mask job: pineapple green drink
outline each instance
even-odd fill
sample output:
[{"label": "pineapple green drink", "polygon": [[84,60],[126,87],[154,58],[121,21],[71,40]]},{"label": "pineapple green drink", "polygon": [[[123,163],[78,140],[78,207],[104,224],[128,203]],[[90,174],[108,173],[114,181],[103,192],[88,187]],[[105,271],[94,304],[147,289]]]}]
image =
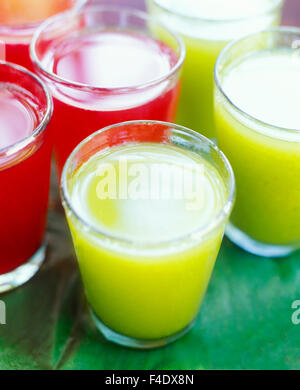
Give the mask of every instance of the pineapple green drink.
[{"label": "pineapple green drink", "polygon": [[234,197],[234,180],[230,166],[224,156],[207,140],[193,132],[173,125],[150,122],[129,122],[102,130],[82,143],[71,155],[65,167],[62,180],[64,203],[86,293],[96,325],[109,340],[131,347],[150,348],[163,345],[178,338],[190,328],[198,312],[212,273]]},{"label": "pineapple green drink", "polygon": [[150,13],[171,29],[181,34],[186,46],[186,57],[183,75],[182,91],[177,119],[177,123],[191,128],[211,138],[215,138],[215,127],[213,117],[213,69],[218,55],[228,42],[239,37],[262,30],[269,27],[279,25],[280,19],[282,0],[148,0],[148,8]]},{"label": "pineapple green drink", "polygon": [[216,94],[215,109],[218,143],[227,155],[235,172],[237,184],[237,200],[228,230],[229,237],[240,246],[253,253],[266,256],[281,256],[286,255],[300,246],[300,117],[299,113],[300,87],[300,30],[280,28],[249,36],[227,47],[221,55],[216,66]]}]

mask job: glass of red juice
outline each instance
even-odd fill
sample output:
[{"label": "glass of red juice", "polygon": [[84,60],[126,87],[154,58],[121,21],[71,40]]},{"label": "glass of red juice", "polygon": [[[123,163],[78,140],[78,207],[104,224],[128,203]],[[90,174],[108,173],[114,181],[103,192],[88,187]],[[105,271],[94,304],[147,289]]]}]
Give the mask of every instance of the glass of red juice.
[{"label": "glass of red juice", "polygon": [[181,39],[158,23],[142,11],[106,6],[85,7],[77,12],[67,12],[49,19],[41,25],[34,35],[31,45],[31,57],[37,71],[46,81],[50,87],[54,98],[54,112],[52,125],[55,135],[54,148],[59,176],[65,163],[72,151],[80,142],[95,131],[118,122],[141,119],[174,122],[180,87],[180,72],[185,56],[185,50]]},{"label": "glass of red juice", "polygon": [[31,278],[39,269],[45,257],[45,249],[44,238],[47,215],[52,145],[52,136],[48,126],[52,113],[53,106],[51,96],[42,81],[26,69],[7,62],[0,62],[0,203],[0,292],[4,292],[20,286]]},{"label": "glass of red juice", "polygon": [[5,44],[6,57],[1,59],[18,64],[32,70],[32,65],[29,54],[29,45],[33,34],[36,29],[44,20],[53,15],[71,9],[79,9],[88,0],[0,0],[0,40],[1,44]]}]

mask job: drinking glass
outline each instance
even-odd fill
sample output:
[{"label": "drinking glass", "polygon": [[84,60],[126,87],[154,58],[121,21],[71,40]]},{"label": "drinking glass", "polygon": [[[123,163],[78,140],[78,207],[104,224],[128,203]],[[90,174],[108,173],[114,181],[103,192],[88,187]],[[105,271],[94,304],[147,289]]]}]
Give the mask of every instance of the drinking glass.
[{"label": "drinking glass", "polygon": [[280,22],[283,0],[277,0],[185,0],[147,0],[148,10],[151,15],[179,34],[183,39],[186,46],[186,58],[183,70],[182,83],[182,90],[176,123],[193,129],[212,139],[216,137],[213,110],[213,75],[215,62],[222,49],[231,41],[245,35],[259,31],[273,26],[277,26]]},{"label": "drinking glass", "polygon": [[[52,112],[52,99],[46,87],[36,76],[25,69],[16,65],[0,61],[0,125],[1,129],[0,142],[0,218],[1,222],[0,243],[0,293],[19,286],[29,280],[39,269],[45,257],[45,244],[44,239],[47,216],[52,146],[52,137],[48,127]],[[22,136],[19,135],[28,127],[30,131]]]},{"label": "drinking glass", "polygon": [[[193,131],[170,123],[151,121],[132,121],[110,126],[95,133],[80,143],[68,158],[62,175],[61,186],[62,199],[72,236],[87,297],[95,324],[108,340],[125,346],[139,348],[152,348],[162,346],[179,338],[191,328],[197,315],[208,285],[220,247],[224,231],[234,200],[235,186],[233,172],[226,158],[211,141]],[[87,191],[89,195],[84,201],[78,194],[94,180],[98,180],[97,189],[101,186],[101,169],[109,165],[111,153],[115,153],[120,164],[120,171],[112,173],[121,180],[120,188],[128,182],[133,168],[143,165],[147,173],[147,161],[152,164],[158,154],[164,162],[157,171],[169,172],[170,165],[183,161],[188,174],[204,165],[213,174],[214,192],[208,191],[201,205],[205,220],[198,220],[198,209],[190,210],[184,208],[174,201],[172,194],[176,194],[176,199],[181,200],[172,189],[170,199],[149,197],[143,194],[142,198],[133,196],[132,202],[118,192],[116,197],[104,204],[98,202],[98,191]],[[121,230],[115,231],[110,230],[111,224],[120,222],[119,207],[123,207],[126,216]],[[128,167],[129,176],[121,174],[122,165],[130,155],[136,165]],[[105,227],[96,223],[90,213],[101,214],[107,223]],[[146,186],[151,192],[157,192],[157,174]],[[170,183],[164,175],[163,184]],[[204,187],[200,187],[197,193],[199,196]],[[95,206],[91,212],[89,202]],[[93,161],[97,158],[97,170]],[[168,209],[168,217],[163,217]],[[188,228],[182,227],[187,222]],[[191,219],[196,223],[190,225]],[[205,178],[204,186],[208,184]]]},{"label": "drinking glass", "polygon": [[[31,45],[31,55],[37,71],[48,84],[54,97],[54,113],[52,125],[55,132],[55,154],[59,175],[68,156],[79,142],[100,128],[126,120],[145,119],[174,121],[175,117],[180,85],[180,72],[185,56],[184,46],[181,39],[153,20],[144,12],[109,6],[86,7],[78,12],[67,12],[46,21],[36,32]],[[141,63],[146,72],[152,72],[161,62],[160,55],[164,56],[163,68],[158,75],[144,80],[143,73],[140,81],[133,85],[131,79],[127,80],[127,76],[133,77],[141,70],[136,65]],[[119,49],[116,53],[113,46],[117,44]],[[147,65],[150,60],[153,65],[153,69]],[[146,56],[147,61],[140,56]],[[124,46],[119,44],[120,39]],[[123,53],[120,59],[119,52]],[[104,77],[101,72],[105,72]]]},{"label": "drinking glass", "polygon": [[[230,160],[235,173],[237,186],[237,199],[227,231],[228,238],[244,249],[259,256],[275,257],[286,256],[300,247],[300,121],[297,121],[298,113],[299,88],[297,87],[300,64],[299,54],[300,40],[300,30],[296,28],[285,28],[281,27],[268,30],[245,37],[227,46],[221,54],[217,62],[215,72],[215,113],[218,144]],[[225,83],[236,68],[242,71],[238,84],[238,94],[232,95],[235,82]]]},{"label": "drinking glass", "polygon": [[54,14],[70,9],[78,10],[85,4],[87,0],[5,0],[1,0],[0,5],[0,43],[5,46],[5,56],[2,60],[18,64],[25,67],[30,70],[33,70],[32,64],[29,53],[29,45],[34,32],[43,21]]}]

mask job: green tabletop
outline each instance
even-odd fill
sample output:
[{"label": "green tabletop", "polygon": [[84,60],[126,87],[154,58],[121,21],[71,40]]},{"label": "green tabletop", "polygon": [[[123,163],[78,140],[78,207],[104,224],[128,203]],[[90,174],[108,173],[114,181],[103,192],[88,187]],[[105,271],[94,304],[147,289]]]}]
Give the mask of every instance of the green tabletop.
[{"label": "green tabletop", "polygon": [[[69,234],[61,207],[54,190],[50,210],[48,234],[49,246],[47,260],[41,270],[29,283],[15,291],[0,297],[6,304],[7,325],[0,325],[0,369],[300,369],[300,325],[294,325],[292,321],[292,302],[300,299],[300,252],[286,259],[264,259],[245,253],[225,239],[222,246],[208,291],[195,327],[184,338],[169,346],[151,351],[135,351],[116,346],[107,342],[95,328],[87,313],[86,304]],[[285,24],[294,24],[300,7],[298,0],[287,0],[285,12]]]}]

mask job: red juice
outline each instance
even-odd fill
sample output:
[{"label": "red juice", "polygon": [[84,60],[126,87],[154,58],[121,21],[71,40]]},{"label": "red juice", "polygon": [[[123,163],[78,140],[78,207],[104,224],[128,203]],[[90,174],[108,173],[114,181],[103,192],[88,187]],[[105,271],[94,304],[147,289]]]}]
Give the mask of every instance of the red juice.
[{"label": "red juice", "polygon": [[6,43],[5,46],[6,55],[5,57],[6,61],[20,65],[32,71],[34,69],[33,68],[29,53],[29,43]]},{"label": "red juice", "polygon": [[[45,125],[49,118],[44,119],[46,115],[51,116],[45,107],[46,99],[40,86],[35,84],[35,79],[30,80],[29,76],[18,69],[11,68],[9,64],[0,64],[0,201],[0,275],[8,273],[28,261],[38,250],[42,244],[45,232],[48,200],[52,143],[49,134],[40,129],[38,135],[36,132],[39,126]],[[28,90],[19,85],[28,83]],[[4,81],[6,73],[8,73],[7,82]]]},{"label": "red juice", "polygon": [[[134,120],[157,120],[174,122],[179,94],[180,71],[184,56],[184,50],[180,41],[161,26],[156,26],[154,20],[149,23],[147,15],[140,12],[110,8],[91,8],[87,7],[76,16],[70,15],[59,16],[51,23],[45,24],[41,31],[35,35],[32,44],[32,57],[38,70],[50,85],[54,99],[54,113],[51,126],[55,135],[54,148],[59,176],[67,159],[75,147],[85,138],[99,129],[120,122]],[[166,37],[166,43],[152,36],[157,29],[160,37]]]},{"label": "red juice", "polygon": [[35,30],[40,24],[44,20],[51,16],[69,9],[79,2],[75,0],[0,0],[0,41],[5,42],[6,54],[6,61],[18,64],[32,70],[33,68],[29,53],[29,47],[32,36]]}]

